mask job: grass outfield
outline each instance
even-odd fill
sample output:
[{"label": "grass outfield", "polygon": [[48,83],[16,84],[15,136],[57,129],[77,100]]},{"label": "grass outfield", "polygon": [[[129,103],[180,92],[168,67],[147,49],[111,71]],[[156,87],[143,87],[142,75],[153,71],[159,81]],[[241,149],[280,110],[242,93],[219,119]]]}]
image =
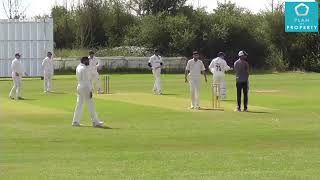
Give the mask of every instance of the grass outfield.
[{"label": "grass outfield", "polygon": [[[95,101],[99,116],[111,129],[95,129],[90,127],[89,113],[85,111],[82,122],[89,127],[76,128],[70,127],[76,100],[75,92],[76,82],[74,76],[56,76],[54,83],[55,94],[46,95],[42,93],[43,82],[39,80],[24,79],[24,87],[23,96],[28,99],[24,101],[12,101],[7,98],[12,82],[7,80],[0,80],[0,180],[81,180],[94,179],[99,180],[112,179],[182,179],[235,180],[306,179],[320,179],[320,74],[309,74],[288,73],[280,74],[255,75],[251,77],[249,107],[251,113],[234,113],[235,103],[234,77],[228,74],[228,100],[222,104],[226,111],[195,111],[188,109],[190,105],[188,85],[184,83],[184,75],[162,75],[165,96],[155,96],[151,94],[152,75],[111,75],[111,95],[95,95]],[[210,108],[210,85],[202,82],[201,105],[205,108]]]}]

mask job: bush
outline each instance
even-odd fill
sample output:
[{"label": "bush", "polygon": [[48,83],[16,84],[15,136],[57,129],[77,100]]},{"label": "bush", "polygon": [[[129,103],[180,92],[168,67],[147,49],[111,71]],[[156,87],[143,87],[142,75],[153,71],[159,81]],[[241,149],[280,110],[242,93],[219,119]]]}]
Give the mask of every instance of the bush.
[{"label": "bush", "polygon": [[103,49],[99,50],[96,52],[96,56],[102,57],[111,56],[134,56],[141,57],[148,56],[152,55],[152,50],[146,49],[148,48],[133,46],[120,46],[122,47],[117,47],[109,49]]}]

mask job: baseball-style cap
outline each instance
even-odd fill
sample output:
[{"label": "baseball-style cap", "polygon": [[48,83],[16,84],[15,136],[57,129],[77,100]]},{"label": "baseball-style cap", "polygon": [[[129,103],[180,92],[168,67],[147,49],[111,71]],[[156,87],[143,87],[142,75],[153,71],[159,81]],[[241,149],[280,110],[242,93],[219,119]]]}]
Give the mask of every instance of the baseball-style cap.
[{"label": "baseball-style cap", "polygon": [[20,53],[16,53],[15,56],[22,56],[22,54]]},{"label": "baseball-style cap", "polygon": [[240,57],[245,55],[248,56],[248,53],[245,51],[240,51],[238,54],[239,58]]}]

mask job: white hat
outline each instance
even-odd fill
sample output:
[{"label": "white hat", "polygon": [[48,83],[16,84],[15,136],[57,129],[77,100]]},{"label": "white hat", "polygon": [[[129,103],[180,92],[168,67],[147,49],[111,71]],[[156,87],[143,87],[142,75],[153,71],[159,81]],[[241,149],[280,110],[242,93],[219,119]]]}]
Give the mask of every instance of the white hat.
[{"label": "white hat", "polygon": [[248,53],[244,51],[240,51],[238,54],[239,57],[246,55],[248,55]]}]

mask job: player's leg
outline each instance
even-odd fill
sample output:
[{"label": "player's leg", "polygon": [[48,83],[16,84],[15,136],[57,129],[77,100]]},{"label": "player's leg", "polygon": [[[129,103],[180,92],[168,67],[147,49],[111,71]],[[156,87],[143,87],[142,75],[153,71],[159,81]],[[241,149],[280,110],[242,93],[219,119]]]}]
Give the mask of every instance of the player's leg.
[{"label": "player's leg", "polygon": [[241,111],[241,92],[242,90],[241,83],[239,82],[236,83],[237,93],[237,110],[240,111]]},{"label": "player's leg", "polygon": [[83,106],[85,99],[85,95],[80,88],[79,90],[78,88],[77,102],[75,110],[72,124],[75,126],[80,126],[80,122],[83,111]]},{"label": "player's leg", "polygon": [[9,96],[12,100],[13,99],[16,97],[17,84],[18,82],[17,77],[14,77],[12,78],[13,82],[13,86],[9,94]]},{"label": "player's leg", "polygon": [[161,69],[160,68],[156,70],[156,74],[155,81],[157,92],[159,94],[161,94]]},{"label": "player's leg", "polygon": [[249,90],[248,86],[248,82],[244,82],[246,83],[243,83],[243,87],[244,101],[244,111],[247,111],[248,109],[248,90]]},{"label": "player's leg", "polygon": [[220,83],[219,81],[220,87],[220,96],[222,100],[225,100],[227,96],[227,92],[225,78],[223,75],[220,79]]},{"label": "player's leg", "polygon": [[22,83],[22,77],[18,77],[17,80],[16,96],[17,99],[22,99],[21,95]]},{"label": "player's leg", "polygon": [[53,76],[51,73],[48,77],[47,91],[50,92],[52,91],[52,82]]},{"label": "player's leg", "polygon": [[44,92],[47,93],[48,91],[48,74],[46,73],[44,73]]},{"label": "player's leg", "polygon": [[191,101],[191,107],[192,109],[196,108],[196,104],[195,101],[196,103],[195,93],[196,89],[195,88],[195,83],[193,78],[190,78],[189,81],[190,87]]},{"label": "player's leg", "polygon": [[155,95],[157,93],[157,89],[156,78],[156,70],[152,70],[152,71],[154,78],[153,91]]},{"label": "player's leg", "polygon": [[96,70],[95,75],[96,86],[98,93],[98,94],[102,94],[103,93],[102,84],[100,80],[100,77],[98,72]]},{"label": "player's leg", "polygon": [[200,107],[200,92],[201,86],[200,88],[201,84],[201,80],[202,79],[198,78],[196,79],[195,80],[195,106],[198,110]]},{"label": "player's leg", "polygon": [[97,115],[95,106],[92,98],[89,97],[89,93],[91,92],[88,92],[88,95],[85,100],[86,100],[86,102],[88,106],[89,111],[91,116],[92,123],[94,127],[101,127],[103,126],[103,122],[100,121]]}]

